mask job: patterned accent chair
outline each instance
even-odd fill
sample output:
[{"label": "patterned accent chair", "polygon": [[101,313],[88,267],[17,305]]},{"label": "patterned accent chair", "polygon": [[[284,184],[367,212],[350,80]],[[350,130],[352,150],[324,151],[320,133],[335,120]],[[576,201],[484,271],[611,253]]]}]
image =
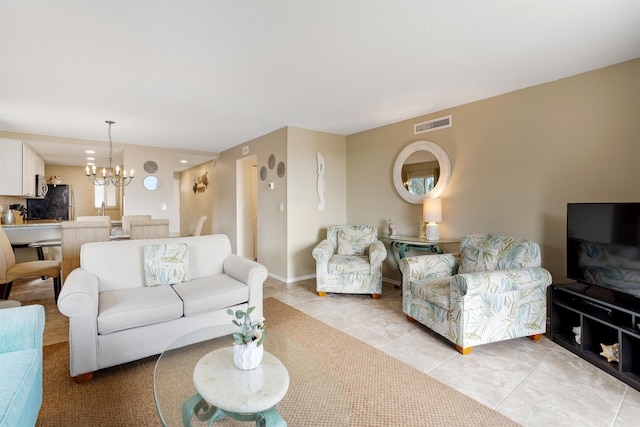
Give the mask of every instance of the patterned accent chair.
[{"label": "patterned accent chair", "polygon": [[410,321],[418,321],[455,344],[456,349],[463,354],[470,353],[473,346],[526,336],[535,340],[540,339],[546,328],[546,291],[552,280],[550,273],[541,266],[541,258],[539,244],[527,240],[497,235],[475,233],[466,235],[461,242],[459,254],[448,254],[408,257],[400,260],[403,292],[403,310]]},{"label": "patterned accent chair", "polygon": [[324,297],[327,292],[336,293],[371,294],[373,298],[379,298],[382,293],[382,264],[388,255],[383,243],[377,239],[377,227],[370,225],[349,225],[345,226],[328,226],[327,231],[327,238],[319,243],[311,252],[316,262],[316,268],[317,294]]}]

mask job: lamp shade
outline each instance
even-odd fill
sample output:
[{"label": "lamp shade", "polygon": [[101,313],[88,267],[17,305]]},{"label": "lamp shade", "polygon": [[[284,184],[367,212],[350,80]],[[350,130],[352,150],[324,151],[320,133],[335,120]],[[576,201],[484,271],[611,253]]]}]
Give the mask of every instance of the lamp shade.
[{"label": "lamp shade", "polygon": [[432,222],[437,223],[442,221],[442,215],[441,198],[432,198],[426,197],[423,201],[423,222]]}]

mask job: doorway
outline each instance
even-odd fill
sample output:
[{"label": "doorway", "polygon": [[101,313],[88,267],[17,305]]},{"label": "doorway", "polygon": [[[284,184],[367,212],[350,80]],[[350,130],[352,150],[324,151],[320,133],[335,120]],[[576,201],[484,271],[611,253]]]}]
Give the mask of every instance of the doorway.
[{"label": "doorway", "polygon": [[257,156],[253,155],[236,161],[236,193],[237,251],[238,255],[253,260],[257,260]]}]

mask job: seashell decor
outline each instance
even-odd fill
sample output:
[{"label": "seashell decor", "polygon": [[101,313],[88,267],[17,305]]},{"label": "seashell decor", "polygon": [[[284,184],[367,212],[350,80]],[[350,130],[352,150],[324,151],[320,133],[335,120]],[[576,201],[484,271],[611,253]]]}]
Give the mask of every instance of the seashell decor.
[{"label": "seashell decor", "polygon": [[611,345],[607,345],[600,343],[601,346],[603,351],[599,354],[602,356],[606,358],[608,362],[613,362],[611,361],[619,362],[619,344],[617,343]]},{"label": "seashell decor", "polygon": [[577,344],[581,344],[581,327],[579,326],[577,326],[572,328],[572,331],[575,335],[575,340]]}]

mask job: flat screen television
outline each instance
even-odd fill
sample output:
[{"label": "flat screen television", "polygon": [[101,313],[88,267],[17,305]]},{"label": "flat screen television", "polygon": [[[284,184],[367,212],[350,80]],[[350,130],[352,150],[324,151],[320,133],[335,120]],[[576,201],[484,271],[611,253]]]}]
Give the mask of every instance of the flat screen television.
[{"label": "flat screen television", "polygon": [[567,252],[566,257],[567,276],[581,283],[602,287],[640,298],[640,203],[568,203],[567,208]]}]

